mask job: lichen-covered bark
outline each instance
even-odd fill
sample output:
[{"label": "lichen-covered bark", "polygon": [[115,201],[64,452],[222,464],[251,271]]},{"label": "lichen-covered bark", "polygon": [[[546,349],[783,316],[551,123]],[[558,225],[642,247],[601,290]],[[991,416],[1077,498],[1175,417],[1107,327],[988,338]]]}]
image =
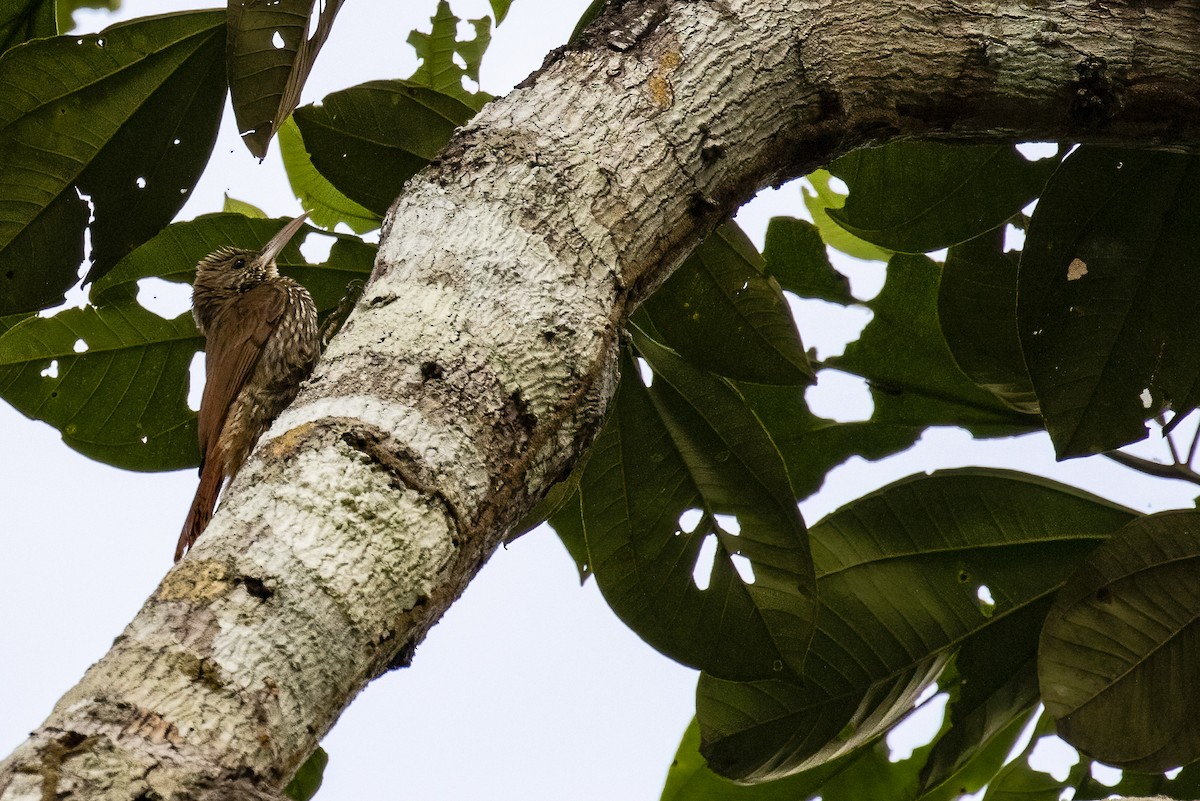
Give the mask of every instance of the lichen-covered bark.
[{"label": "lichen-covered bark", "polygon": [[995,2],[991,0],[616,0],[579,45],[555,54],[522,87],[488,107],[410,187],[388,215],[373,281],[296,402],[276,422],[236,480],[197,548],[172,570],[110,651],[60,702],[46,722],[0,768],[0,799],[87,798],[272,798],[366,681],[402,663],[524,512],[569,468],[594,434],[612,392],[622,319],[714,224],[760,187],[799,175],[854,147],[900,137],[1061,139],[1198,144],[1199,12],[1196,3]]}]

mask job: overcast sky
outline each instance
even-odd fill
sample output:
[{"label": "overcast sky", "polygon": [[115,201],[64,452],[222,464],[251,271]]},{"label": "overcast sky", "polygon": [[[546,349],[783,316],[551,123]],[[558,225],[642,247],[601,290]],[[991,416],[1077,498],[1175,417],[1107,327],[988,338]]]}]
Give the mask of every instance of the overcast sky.
[{"label": "overcast sky", "polygon": [[[551,532],[542,528],[498,553],[418,650],[411,668],[383,676],[358,698],[324,742],[331,757],[320,799],[570,799],[577,801],[656,799],[680,736],[692,716],[695,674],[654,653],[609,612],[593,583],[580,589],[572,563]],[[0,401],[0,479],[5,501],[0,510],[0,750],[5,754],[47,715],[55,700],[104,652],[170,566],[175,539],[195,487],[196,471],[144,475],[119,471],[88,460],[63,445],[55,429],[27,419]],[[833,472],[824,490],[801,506],[809,523],[847,501],[905,475],[935,467],[980,464],[1025,469],[1082,486],[1141,510],[1190,505],[1195,492],[1187,484],[1150,480],[1101,460],[1056,465],[1044,436],[978,444],[956,429],[931,432],[913,452],[870,465],[856,459]],[[436,0],[346,2],[306,87],[303,103],[366,80],[407,77],[417,64],[404,40],[412,27],[427,28]],[[483,63],[483,88],[499,96],[539,66],[546,52],[566,41],[586,0],[515,0]],[[260,206],[273,216],[299,214],[300,208],[288,187],[275,145],[262,165],[245,151],[228,111],[212,162],[179,219],[220,210],[224,193]],[[824,357],[836,351],[870,318],[861,312],[840,313],[815,301],[799,306],[801,333]],[[868,416],[871,404],[862,383],[829,373],[809,395],[818,413]],[[759,245],[770,215],[804,215],[799,186],[795,183],[761,197],[738,217]],[[115,20],[204,5],[176,0],[125,0],[120,15],[81,11],[79,31],[96,31]],[[877,292],[882,266],[842,261],[862,296]],[[454,11],[464,19],[490,13],[485,0],[453,0]],[[158,302],[184,310],[187,295],[166,293]],[[1140,452],[1161,455],[1152,443]]]}]

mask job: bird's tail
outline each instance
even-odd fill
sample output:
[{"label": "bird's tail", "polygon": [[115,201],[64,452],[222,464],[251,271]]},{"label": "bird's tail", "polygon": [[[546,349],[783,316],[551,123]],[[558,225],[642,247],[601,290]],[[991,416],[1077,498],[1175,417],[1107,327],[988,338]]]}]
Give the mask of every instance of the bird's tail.
[{"label": "bird's tail", "polygon": [[177,544],[174,558],[177,563],[187,550],[193,546],[212,518],[214,508],[224,477],[224,460],[217,455],[213,455],[218,457],[206,459],[200,473],[200,481]]}]

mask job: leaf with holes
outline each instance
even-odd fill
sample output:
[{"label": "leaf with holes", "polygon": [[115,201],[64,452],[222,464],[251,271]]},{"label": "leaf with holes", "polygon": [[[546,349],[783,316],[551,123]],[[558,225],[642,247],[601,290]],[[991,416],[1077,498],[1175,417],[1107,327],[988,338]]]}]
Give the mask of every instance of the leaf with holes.
[{"label": "leaf with holes", "polygon": [[203,342],[188,314],[167,321],[130,300],[104,308],[67,309],[50,318],[30,317],[0,336],[0,395],[25,415],[45,421],[61,431],[65,444],[94,459],[126,469],[146,471],[179,469],[198,463],[195,415],[186,405],[189,363]]},{"label": "leaf with holes", "polygon": [[422,62],[410,80],[414,83],[422,85],[458,99],[477,111],[492,97],[483,92],[473,93],[464,89],[462,82],[464,77],[479,84],[479,71],[482,57],[490,43],[490,20],[486,17],[469,21],[476,34],[472,40],[458,41],[458,26],[461,20],[451,12],[449,4],[446,0],[439,0],[435,16],[431,18],[432,28],[428,34],[415,30],[410,32],[407,41]]},{"label": "leaf with holes", "polygon": [[[260,248],[287,223],[287,219],[256,219],[233,213],[202,215],[191,221],[172,224],[121,262],[112,272],[95,283],[91,291],[92,302],[103,304],[135,296],[137,282],[146,278],[158,278],[179,283],[192,281],[197,262],[208,254],[222,247]],[[282,273],[302,282],[313,296],[319,311],[323,313],[334,309],[345,294],[347,285],[351,280],[366,279],[373,267],[377,247],[351,236],[328,233],[307,225],[282,250],[276,260]],[[311,265],[300,252],[301,245],[311,234],[323,239],[333,238],[329,259],[321,266]]]},{"label": "leaf with holes", "polygon": [[1052,178],[1033,215],[1022,256],[1018,282],[1018,323],[1022,347],[1046,425],[1060,458],[1106,451],[1146,437],[1144,421],[1168,406],[1181,416],[1200,401],[1200,316],[1196,315],[1194,299],[1200,292],[1200,274],[1179,266],[1191,263],[1200,244],[1194,221],[1200,214],[1200,196],[1193,190],[1200,178],[1200,158],[1177,153],[1082,146],[1066,159]]},{"label": "leaf with holes", "polygon": [[902,141],[875,148],[857,150],[830,163],[829,172],[845,181],[851,191],[842,208],[830,209],[830,216],[844,228],[864,240],[896,252],[919,254],[958,244],[1001,225],[1036,197],[1057,164],[1057,159],[1026,160],[1012,145],[968,145],[921,141]]},{"label": "leaf with holes", "polygon": [[319,106],[305,106],[296,110],[295,118],[313,165],[334,186],[348,197],[378,215],[385,214],[400,192],[405,182],[444,148],[455,128],[467,122],[475,111],[455,98],[432,89],[399,80],[370,82],[328,95]]},{"label": "leaf with holes", "polygon": [[[903,480],[853,502],[814,526],[811,533],[821,606],[814,638],[798,683],[775,680],[747,684],[702,677],[697,710],[710,767],[734,779],[757,781],[805,769],[853,750],[888,728],[935,676],[953,647],[1051,595],[1095,546],[1134,517],[1130,511],[1069,487],[1006,470],[952,470]],[[988,587],[993,603],[981,601],[979,587]]]},{"label": "leaf with holes", "polygon": [[[804,526],[794,502],[782,462],[765,432],[730,385],[639,335],[636,346],[655,371],[653,386],[644,387],[628,354],[621,363],[624,377],[580,481],[581,512],[589,562],[602,592],[615,613],[648,643],[680,662],[729,677],[758,678],[799,671],[804,663],[815,610],[814,586]],[[708,539],[715,552],[711,566],[697,562]],[[681,520],[688,509],[698,510],[694,529]]]},{"label": "leaf with holes", "polygon": [[0,9],[0,53],[31,39],[50,37],[56,35],[58,31],[55,18],[55,0],[10,0],[6,7]]},{"label": "leaf with holes", "polygon": [[643,305],[641,310],[665,344],[704,369],[731,378],[763,384],[810,384],[815,377],[780,285],[764,271],[763,260],[745,234],[731,221],[716,229]]},{"label": "leaf with holes", "polygon": [[289,118],[277,133],[282,160],[292,190],[303,208],[308,210],[310,220],[320,227],[333,230],[339,223],[343,223],[356,233],[361,234],[381,227],[382,217],[351,200],[334,187],[314,166],[307,152],[298,127],[293,119]]},{"label": "leaf with holes", "polygon": [[1022,355],[1016,320],[1018,263],[1003,251],[1003,232],[997,229],[950,249],[943,268],[938,295],[938,318],[944,338],[957,365],[973,382],[991,392],[1006,406],[1025,414],[1038,414],[1037,398]]},{"label": "leaf with holes", "polygon": [[857,302],[851,294],[848,278],[832,267],[819,230],[807,221],[786,217],[774,217],[769,221],[763,254],[767,271],[778,280],[782,288],[804,298],[819,299],[846,306]]},{"label": "leaf with holes", "polygon": [[[43,308],[61,301],[67,288],[75,283],[84,252],[85,229],[90,231],[92,246],[90,280],[103,275],[113,264],[168,223],[182,205],[206,164],[216,136],[224,99],[224,14],[217,12],[198,12],[146,18],[112,26],[98,35],[37,40],[0,56],[0,314]],[[89,224],[89,203],[83,196],[89,196],[94,220]]]},{"label": "leaf with holes", "polygon": [[942,336],[938,313],[939,267],[926,257],[898,255],[888,264],[888,278],[881,293],[866,304],[875,314],[858,341],[849,344],[843,355],[827,359],[826,365],[861,376],[869,382],[875,406],[872,422],[919,426],[952,425],[963,427],[976,436],[1004,436],[1040,429],[1041,421],[1036,417],[1015,411],[962,374]]},{"label": "leaf with holes", "polygon": [[[231,99],[239,130],[246,145],[254,157],[265,158],[270,140],[296,107],[303,87],[317,55],[327,38],[343,0],[279,0],[269,3],[228,0],[228,26],[226,59]],[[309,35],[310,19],[314,14],[317,18]]]},{"label": "leaf with holes", "polygon": [[824,242],[835,249],[854,257],[870,261],[874,260],[886,262],[890,259],[893,253],[863,240],[854,235],[832,219],[829,211],[839,209],[846,203],[847,196],[834,191],[830,184],[831,174],[825,170],[817,170],[805,177],[812,191],[807,187],[802,188],[803,200]]},{"label": "leaf with holes", "polygon": [[1177,510],[1134,520],[1090,556],[1061,591],[1042,631],[1038,672],[1046,710],[1056,719],[1059,735],[1089,755],[1104,762],[1141,771],[1164,771],[1199,759],[1200,750],[1200,669],[1195,658],[1200,648],[1200,586],[1195,579],[1200,560],[1200,512]]}]

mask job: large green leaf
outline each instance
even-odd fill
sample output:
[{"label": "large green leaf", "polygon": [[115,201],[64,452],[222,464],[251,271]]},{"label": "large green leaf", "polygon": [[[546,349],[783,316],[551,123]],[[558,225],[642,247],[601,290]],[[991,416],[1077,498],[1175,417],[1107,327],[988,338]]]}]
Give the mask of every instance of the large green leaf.
[{"label": "large green leaf", "polygon": [[463,77],[478,83],[481,60],[490,42],[490,21],[487,17],[468,21],[474,30],[475,38],[460,41],[457,37],[460,19],[452,13],[447,0],[439,0],[436,14],[431,18],[432,26],[429,34],[414,30],[410,32],[407,42],[412,46],[421,62],[411,81],[458,99],[476,111],[491,98],[488,94],[468,92],[462,85]]},{"label": "large green leaf", "polygon": [[801,297],[825,300],[845,306],[857,302],[851,294],[848,278],[832,267],[820,231],[808,221],[787,217],[775,217],[769,221],[763,254],[767,271],[778,280],[783,289],[793,292]]},{"label": "large green leaf", "polygon": [[127,253],[167,224],[185,201],[207,160],[215,139],[224,97],[224,14],[217,12],[197,12],[139,19],[110,27],[98,35],[37,40],[0,56],[0,314],[40,308],[59,302],[76,277],[83,256],[85,227],[91,233],[91,279],[100,276]]},{"label": "large green leaf", "polygon": [[[318,53],[328,36],[343,0],[276,0],[267,4],[256,0],[228,0],[227,68],[231,98],[239,130],[246,145],[252,154],[260,159],[265,157],[270,140],[297,105],[302,89]],[[314,13],[318,17],[310,36],[309,19]]]},{"label": "large green leaf", "polygon": [[[170,226],[129,256],[92,288],[98,306],[66,310],[50,318],[28,317],[0,335],[0,394],[26,415],[46,421],[60,430],[67,445],[97,460],[133,470],[170,470],[198,463],[194,413],[186,406],[190,362],[203,344],[189,313],[167,321],[137,304],[135,282],[148,277],[182,282],[191,278],[197,260],[221,246],[261,247],[286,221],[253,219],[234,214],[217,214]],[[309,266],[298,252],[298,237],[277,258],[283,271],[307,284],[322,312],[336,305],[350,279],[367,275],[372,267],[374,247],[349,238],[339,238],[323,266]]]},{"label": "large green leaf", "polygon": [[1039,700],[1036,666],[1038,636],[1051,600],[1046,598],[1031,604],[967,639],[955,657],[955,685],[947,688],[955,695],[949,710],[949,728],[936,742],[920,775],[923,795],[951,792],[962,784],[964,771],[982,768],[987,782],[1001,765],[999,760],[981,766],[980,761],[1003,759]]},{"label": "large green leaf", "polygon": [[[1130,511],[1068,487],[1016,473],[991,470],[959,470],[906,479],[855,501],[814,526],[811,533],[821,604],[815,633],[799,683],[780,680],[740,683],[701,676],[697,712],[711,768],[738,780],[761,780],[812,767],[862,745],[894,723],[937,672],[953,647],[1048,597],[1099,542],[1134,516]],[[980,601],[980,587],[988,587],[995,604]]]},{"label": "large green leaf", "polygon": [[990,391],[1004,404],[1019,412],[1038,414],[1038,403],[1022,354],[1016,319],[1018,262],[1003,251],[1004,231],[997,229],[950,248],[943,268],[938,297],[938,317],[944,337],[958,367],[978,385]]},{"label": "large green leaf", "polygon": [[188,314],[168,321],[141,307],[132,299],[102,308],[68,309],[50,318],[30,317],[0,336],[0,395],[25,415],[44,421],[59,429],[66,444],[91,458],[131,470],[172,470],[197,464],[198,456],[194,413],[186,406],[189,364],[203,342]]},{"label": "large green leaf", "polygon": [[875,406],[872,422],[926,427],[932,425],[955,425],[966,429],[976,436],[1001,436],[1039,429],[1042,422],[1037,417],[1016,412],[962,374],[942,336],[937,307],[940,272],[938,265],[925,257],[898,255],[889,262],[887,282],[878,296],[866,304],[875,314],[858,341],[848,344],[844,355],[828,359],[826,364],[863,377],[869,382]]},{"label": "large green leaf", "polygon": [[716,229],[641,307],[667,345],[702,368],[731,378],[765,384],[809,384],[814,377],[786,300],[778,283],[764,272],[763,260],[745,234],[731,221]]},{"label": "large green leaf", "polygon": [[9,0],[0,10],[0,53],[31,39],[54,36],[58,31],[55,18],[55,0]]},{"label": "large green leaf", "polygon": [[1036,197],[1057,164],[1056,159],[1027,160],[1011,145],[967,145],[920,141],[899,141],[880,147],[855,151],[832,162],[827,170],[845,181],[851,191],[842,208],[830,210],[831,218],[862,239],[898,253],[922,253],[957,244],[1001,225]]},{"label": "large green leaf", "polygon": [[1060,593],[1043,629],[1038,669],[1046,710],[1057,720],[1059,735],[1089,755],[1107,763],[1142,771],[1163,771],[1200,759],[1200,583],[1197,579],[1200,557],[1200,511],[1174,511],[1134,520],[1093,553]]},{"label": "large green leaf", "polygon": [[308,154],[298,127],[293,119],[289,118],[279,130],[278,139],[282,160],[293,192],[300,202],[301,206],[309,211],[309,217],[315,224],[327,229],[333,229],[340,223],[345,223],[354,233],[362,234],[381,226],[382,217],[346,197],[319,173]]},{"label": "large green leaf", "polygon": [[459,100],[435,90],[404,81],[395,80],[370,82],[328,95],[319,106],[303,106],[294,115],[313,164],[339,191],[376,214],[383,216],[399,194],[405,182],[444,148],[454,130],[472,117],[475,111]]},{"label": "large green leaf", "polygon": [[1180,415],[1196,406],[1200,371],[1200,315],[1195,314],[1195,298],[1200,296],[1200,273],[1190,268],[1200,244],[1195,222],[1200,213],[1200,196],[1194,190],[1200,179],[1200,159],[1186,154],[1082,146],[1065,160],[1048,185],[1033,215],[1021,261],[1018,290],[1018,312],[1021,343],[1045,421],[1060,458],[1109,450],[1146,437],[1145,420],[1169,405]]},{"label": "large green leaf", "polygon": [[[581,511],[589,561],[601,591],[617,615],[647,642],[678,661],[727,677],[758,678],[800,672],[807,650],[816,606],[814,580],[803,523],[792,496],[783,463],[766,433],[731,386],[644,337],[636,338],[639,351],[655,370],[655,379],[648,389],[639,381],[637,367],[627,355],[622,364],[622,381],[580,480]],[[707,537],[715,539],[715,554],[707,589],[701,590],[693,577],[698,555]],[[687,509],[699,510],[699,522],[689,532],[680,518]],[[741,559],[752,568],[753,578],[742,578],[735,563]]]}]

